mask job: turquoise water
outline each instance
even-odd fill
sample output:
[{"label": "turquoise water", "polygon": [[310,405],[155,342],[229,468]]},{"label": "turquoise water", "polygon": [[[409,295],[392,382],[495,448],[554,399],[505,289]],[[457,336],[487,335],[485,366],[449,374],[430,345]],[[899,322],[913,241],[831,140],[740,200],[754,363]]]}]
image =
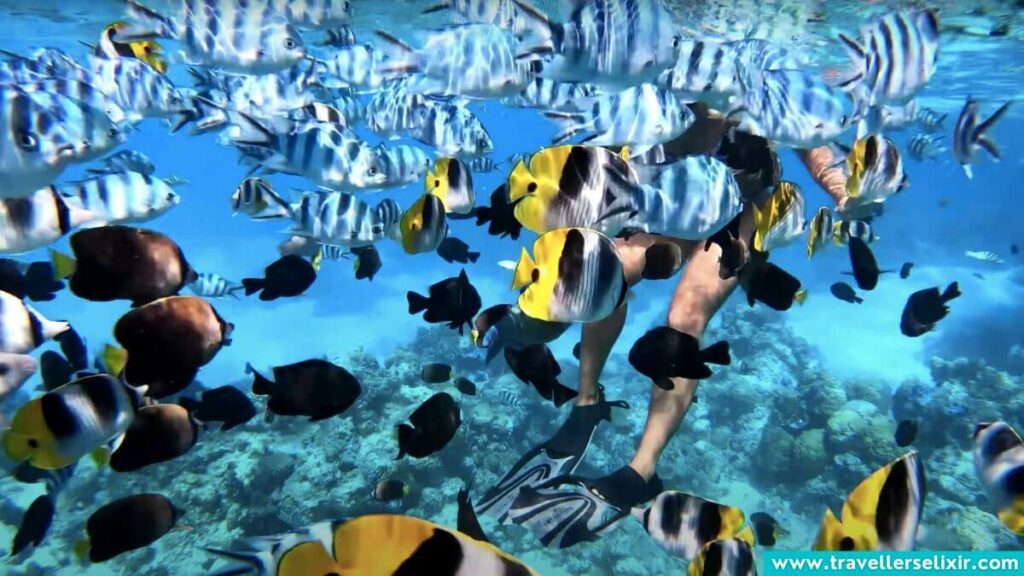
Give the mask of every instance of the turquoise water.
[{"label": "turquoise water", "polygon": [[[899,400],[899,409],[922,422],[917,448],[921,452],[930,484],[917,547],[927,549],[1021,549],[1022,543],[996,520],[972,469],[970,436],[975,420],[1001,418],[1022,430],[1024,401],[1024,267],[1009,245],[1024,243],[1019,221],[1024,205],[1019,189],[1024,172],[1024,122],[1018,105],[991,131],[1004,154],[999,164],[982,157],[968,182],[950,154],[928,164],[905,158],[911,187],[887,203],[885,216],[875,222],[875,251],[882,269],[916,263],[909,280],[888,275],[858,308],[830,296],[829,287],[850,265],[844,249],[829,249],[809,262],[798,244],[773,254],[772,261],[799,278],[811,296],[784,314],[748,308],[742,294],[732,296],[711,326],[707,341],[730,340],[735,363],[699,386],[699,397],[663,456],[658,469],[667,486],[754,512],[769,511],[790,533],[779,542],[782,549],[809,549],[826,506],[835,509],[862,477],[901,453],[892,443],[894,392],[917,382],[933,392],[931,402]],[[56,518],[44,545],[0,564],[3,574],[203,574],[212,570],[203,546],[227,547],[236,538],[276,533],[316,521],[384,511],[409,514],[455,527],[455,492],[470,480],[477,496],[529,447],[551,435],[570,409],[542,402],[503,368],[482,369],[482,356],[452,331],[431,327],[407,312],[406,295],[466,269],[485,306],[512,301],[511,273],[497,265],[533,242],[529,231],[517,242],[488,236],[469,221],[452,222],[452,234],[483,254],[474,265],[447,264],[434,254],[407,256],[396,242],[378,243],[384,268],[372,282],[356,281],[347,262],[325,262],[314,286],[300,297],[268,303],[251,298],[215,300],[217,312],[235,325],[233,340],[197,377],[207,388],[235,382],[247,392],[246,362],[263,369],[314,357],[329,357],[361,378],[366,397],[343,416],[320,423],[280,417],[270,425],[258,418],[231,432],[206,432],[188,455],[124,476],[83,461],[58,501]],[[162,122],[147,119],[124,146],[150,156],[159,175],[185,178],[181,205],[145,226],[176,239],[194,268],[233,280],[259,275],[278,255],[284,224],[232,217],[229,197],[247,172],[234,151],[209,136],[170,135]],[[1013,2],[962,3],[942,15],[982,9],[992,18],[1009,18],[1009,35],[991,38],[944,33],[938,69],[918,104],[946,114],[948,131],[968,94],[980,99],[983,117],[1004,102],[1024,97],[1024,17],[1011,14]],[[665,319],[674,281],[640,283],[634,290],[628,319],[602,380],[610,398],[627,398],[633,407],[600,429],[582,471],[596,476],[628,462],[645,420],[649,382],[631,369],[624,356],[639,336]],[[543,549],[523,528],[501,526],[484,516],[483,527],[497,545],[543,574],[666,574],[684,571],[685,564],[658,548],[636,522],[628,520],[602,539],[564,551]],[[163,492],[182,509],[189,529],[175,530],[150,547],[95,566],[78,565],[70,551],[91,511],[116,498],[140,492]],[[4,0],[0,2],[0,49],[22,53],[46,45],[84,55],[80,41],[94,41],[101,28],[122,15],[120,3]],[[455,439],[438,457],[394,462],[394,427],[438,387],[418,380],[421,362],[449,362],[474,378],[481,393],[460,401],[464,422]],[[534,110],[509,109],[494,101],[470,104],[492,135],[496,160],[548,146],[556,127]],[[901,2],[792,2],[824,12],[826,23],[803,25],[796,41],[821,69],[843,62],[834,34]],[[381,27],[408,39],[447,22],[442,16],[410,16],[434,2],[374,2],[354,1],[353,27],[361,41],[372,41],[371,30]],[[65,291],[54,301],[35,305],[47,318],[68,319],[94,349],[111,340],[111,330],[128,303],[88,303]],[[899,317],[910,292],[957,281],[963,293],[934,333],[912,340],[899,334]],[[794,442],[804,433],[786,428],[787,418],[828,419],[844,409],[861,415],[864,424],[845,441],[805,452],[781,449],[768,432],[784,428]],[[0,550],[5,554],[23,511],[43,488],[0,478]],[[783,173],[806,190],[808,216],[828,202],[791,151],[782,151]],[[401,505],[380,504],[369,498],[373,485],[384,475],[405,480],[411,492]],[[570,353],[580,330],[574,328],[550,347],[563,366],[562,382],[575,388],[577,364]],[[372,203],[389,196],[406,208],[422,194],[422,183],[364,195]],[[504,168],[474,177],[480,202],[508,175]],[[701,9],[674,3],[681,24],[720,16],[704,2]],[[308,186],[299,177],[270,176],[277,190]],[[1004,260],[998,264],[968,259],[965,251],[993,251]],[[169,76],[179,87],[190,84],[184,65],[173,65]],[[904,150],[913,129],[892,136]],[[79,178],[86,166],[71,167],[61,178]],[[33,396],[42,391],[35,377],[23,389]],[[26,262],[47,258],[41,251],[16,257]],[[758,21],[785,15],[767,6]],[[513,411],[502,389],[520,396]],[[52,247],[67,252],[66,238]],[[737,357],[753,370],[736,368]],[[0,405],[9,416],[17,405]],[[863,466],[847,465],[851,455]]]}]

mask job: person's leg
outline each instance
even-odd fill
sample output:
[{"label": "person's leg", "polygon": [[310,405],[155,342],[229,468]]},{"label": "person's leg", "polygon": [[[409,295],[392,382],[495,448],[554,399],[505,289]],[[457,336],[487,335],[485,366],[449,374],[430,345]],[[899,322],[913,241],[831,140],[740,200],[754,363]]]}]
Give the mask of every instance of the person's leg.
[{"label": "person's leg", "polygon": [[[576,399],[576,406],[592,405],[598,401],[597,387],[600,376],[613,347],[622,331],[627,314],[628,302],[624,304],[608,317],[598,322],[583,324],[580,351],[579,393]],[[666,241],[658,237],[645,234],[636,234],[627,239],[616,239],[615,244],[624,268],[627,284],[631,287],[639,281],[644,264],[646,249],[658,241]]]},{"label": "person's leg", "polygon": [[[671,303],[667,321],[669,327],[701,339],[708,322],[732,293],[737,285],[737,279],[722,280],[719,275],[720,246],[712,245],[707,252],[701,243],[694,247],[686,269],[678,284]],[[694,380],[673,378],[674,389],[668,391],[652,384],[652,395],[646,423],[638,448],[629,466],[648,481],[653,477],[659,457],[678,427],[690,406],[698,383]],[[741,225],[741,237],[750,237],[752,225],[752,214],[748,206]]]}]

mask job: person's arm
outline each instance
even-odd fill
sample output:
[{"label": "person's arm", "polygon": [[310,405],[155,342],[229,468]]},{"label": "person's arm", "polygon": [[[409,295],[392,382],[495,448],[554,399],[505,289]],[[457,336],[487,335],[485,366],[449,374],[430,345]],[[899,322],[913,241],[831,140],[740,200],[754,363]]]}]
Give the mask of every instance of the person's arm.
[{"label": "person's arm", "polygon": [[846,186],[846,176],[840,166],[834,166],[836,158],[831,149],[827,145],[816,148],[804,150],[796,150],[797,154],[807,169],[810,175],[821,188],[832,197],[838,207],[841,211],[847,199]]}]

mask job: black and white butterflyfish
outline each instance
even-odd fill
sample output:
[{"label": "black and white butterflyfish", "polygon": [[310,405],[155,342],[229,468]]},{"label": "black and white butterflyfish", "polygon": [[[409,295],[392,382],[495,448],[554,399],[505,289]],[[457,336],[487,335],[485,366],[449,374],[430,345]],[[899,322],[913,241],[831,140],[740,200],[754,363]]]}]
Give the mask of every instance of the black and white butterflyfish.
[{"label": "black and white butterflyfish", "polygon": [[991,504],[1003,525],[1019,536],[1024,534],[1024,489],[1019,480],[1024,473],[1024,443],[1016,431],[1004,421],[977,424],[974,433],[974,462],[977,475],[990,498]]},{"label": "black and white butterflyfish", "polygon": [[988,130],[992,128],[1007,111],[1012,101],[1004,104],[985,120],[979,120],[978,101],[968,96],[954,129],[952,148],[953,156],[961,166],[968,179],[973,179],[972,164],[979,148],[984,148],[992,158],[997,161],[1001,158],[1001,153],[997,145],[987,134]]}]

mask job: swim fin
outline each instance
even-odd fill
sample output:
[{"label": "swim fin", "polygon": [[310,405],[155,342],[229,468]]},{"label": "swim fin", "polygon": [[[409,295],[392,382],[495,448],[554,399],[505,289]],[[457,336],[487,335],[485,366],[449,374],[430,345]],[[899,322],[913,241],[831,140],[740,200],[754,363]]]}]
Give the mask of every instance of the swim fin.
[{"label": "swim fin", "polygon": [[663,484],[656,474],[649,482],[630,467],[626,466],[603,478],[591,480],[570,475],[556,477],[536,486],[523,487],[507,513],[509,520],[530,529],[545,547],[566,548],[582,542],[593,541],[616,526],[624,518],[630,515],[632,508],[650,500],[662,492]]},{"label": "swim fin", "polygon": [[582,461],[598,425],[601,420],[611,421],[611,407],[630,408],[625,401],[604,401],[602,388],[599,403],[587,406],[573,406],[568,418],[559,430],[548,440],[536,446],[521,457],[498,483],[486,491],[476,507],[477,513],[493,515],[499,522],[507,523],[508,511],[523,487],[536,486],[552,478],[572,474]]}]

